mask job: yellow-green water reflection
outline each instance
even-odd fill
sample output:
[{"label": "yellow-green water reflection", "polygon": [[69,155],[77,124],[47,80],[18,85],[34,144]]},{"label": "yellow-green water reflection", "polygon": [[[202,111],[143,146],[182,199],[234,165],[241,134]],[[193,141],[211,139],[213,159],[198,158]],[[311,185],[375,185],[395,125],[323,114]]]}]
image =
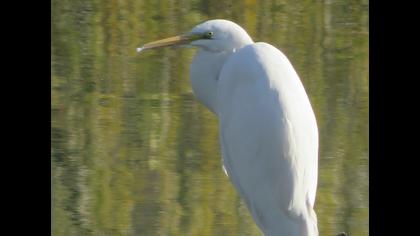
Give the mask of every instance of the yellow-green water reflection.
[{"label": "yellow-green water reflection", "polygon": [[209,19],[222,18],[233,20],[245,28],[255,41],[266,41],[281,49],[289,58],[301,77],[316,113],[320,134],[320,164],[316,208],[321,235],[333,235],[343,230],[352,235],[368,235],[368,1],[247,0],[243,1],[181,1],[53,0],[52,4],[51,119],[52,151],[52,235],[261,235],[243,204],[221,168],[216,118],[194,99],[188,77],[190,63],[195,49],[166,49],[136,54],[136,47],[151,40],[186,32],[195,25]]}]

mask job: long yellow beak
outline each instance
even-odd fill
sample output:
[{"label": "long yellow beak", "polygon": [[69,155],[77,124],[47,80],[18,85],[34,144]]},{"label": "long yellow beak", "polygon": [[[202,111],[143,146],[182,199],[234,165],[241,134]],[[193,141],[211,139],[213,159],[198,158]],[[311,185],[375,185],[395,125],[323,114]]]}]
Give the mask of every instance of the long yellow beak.
[{"label": "long yellow beak", "polygon": [[155,41],[148,43],[139,48],[137,48],[137,52],[140,52],[147,49],[159,48],[163,47],[179,45],[183,45],[189,43],[194,40],[198,39],[197,35],[179,35],[177,36],[171,37]]}]

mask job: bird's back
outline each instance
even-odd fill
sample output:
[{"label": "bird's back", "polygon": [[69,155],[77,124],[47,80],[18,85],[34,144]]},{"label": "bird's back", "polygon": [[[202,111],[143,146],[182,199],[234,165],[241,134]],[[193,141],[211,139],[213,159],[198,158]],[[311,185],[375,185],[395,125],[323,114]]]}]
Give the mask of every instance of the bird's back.
[{"label": "bird's back", "polygon": [[317,235],[316,216],[313,210],[317,181],[317,168],[318,134],[316,122],[308,97],[299,78],[287,58],[277,49],[267,43],[256,43],[244,47],[232,55],[226,62],[221,71],[218,84],[218,114],[220,125],[220,139],[225,167],[233,184],[245,201],[254,219],[266,235]]}]

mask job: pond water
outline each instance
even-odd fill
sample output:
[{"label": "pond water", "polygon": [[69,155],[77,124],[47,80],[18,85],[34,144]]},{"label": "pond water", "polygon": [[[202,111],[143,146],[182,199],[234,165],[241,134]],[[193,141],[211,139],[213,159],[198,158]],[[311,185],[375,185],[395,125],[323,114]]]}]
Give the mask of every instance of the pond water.
[{"label": "pond water", "polygon": [[285,53],[299,74],[309,96],[316,115],[320,134],[319,176],[316,205],[320,235],[334,235],[343,230],[351,235],[369,235],[368,171],[368,57],[368,1],[326,0],[322,1],[288,0],[202,1],[108,0],[52,0],[51,57],[51,144],[51,189],[52,235],[262,235],[222,169],[216,117],[194,99],[189,81],[189,68],[195,49],[164,49],[136,54],[136,48],[149,41],[188,32],[192,27],[208,19],[222,18],[234,21],[243,27],[255,41],[265,41],[277,47]]}]

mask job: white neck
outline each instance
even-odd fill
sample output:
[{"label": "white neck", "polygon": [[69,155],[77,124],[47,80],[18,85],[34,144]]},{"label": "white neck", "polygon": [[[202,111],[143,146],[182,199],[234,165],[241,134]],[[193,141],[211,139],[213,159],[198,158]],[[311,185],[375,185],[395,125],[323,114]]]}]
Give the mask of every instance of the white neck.
[{"label": "white neck", "polygon": [[215,52],[207,51],[199,48],[195,56],[190,67],[190,79],[194,94],[197,100],[207,107],[210,111],[217,115],[217,106],[216,102],[217,98],[217,84],[220,72],[226,60],[234,52]]}]

